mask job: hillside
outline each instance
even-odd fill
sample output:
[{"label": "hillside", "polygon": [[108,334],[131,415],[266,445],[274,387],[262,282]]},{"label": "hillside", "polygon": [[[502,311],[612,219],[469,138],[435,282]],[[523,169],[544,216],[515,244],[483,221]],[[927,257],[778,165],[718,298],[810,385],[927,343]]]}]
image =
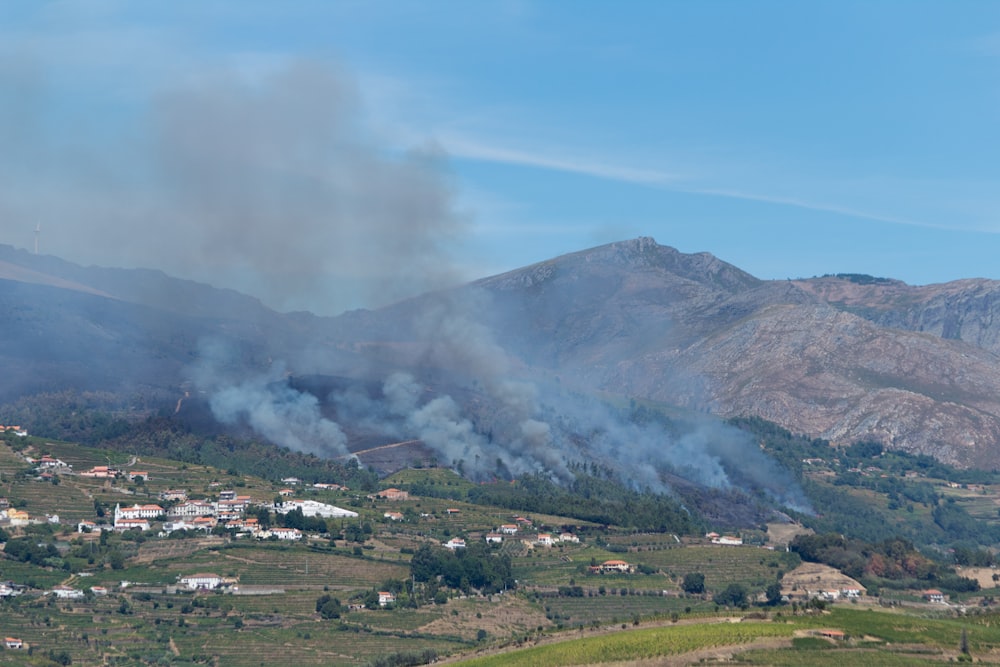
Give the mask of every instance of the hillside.
[{"label": "hillside", "polygon": [[[5,248],[0,253],[0,305],[12,324],[0,347],[0,358],[10,379],[0,390],[0,402],[43,391],[68,389],[159,394],[169,405],[195,387],[209,400],[227,388],[244,391],[291,376],[334,376],[358,383],[358,388],[310,394],[317,410],[347,436],[330,451],[346,452],[426,437],[427,427],[400,413],[391,432],[371,432],[371,417],[388,415],[382,388],[395,373],[407,372],[421,388],[411,408],[427,407],[435,397],[454,403],[450,422],[468,430],[460,446],[427,443],[442,462],[480,455],[518,459],[533,448],[521,432],[531,421],[559,433],[558,414],[595,414],[567,394],[668,405],[724,416],[761,416],[791,430],[842,445],[864,439],[964,466],[1000,468],[1000,356],[1000,319],[995,318],[997,283],[978,279],[916,288],[888,279],[848,276],[764,282],[707,253],[687,255],[645,237],[582,251],[374,311],[353,311],[334,318],[275,313],[248,297],[148,271],[86,268]],[[591,427],[577,420],[559,451],[580,450],[576,435]],[[250,419],[246,403],[230,415],[233,424]],[[530,467],[559,467],[532,456]],[[583,454],[604,460],[592,446]],[[364,409],[351,397],[365,396]]]}]

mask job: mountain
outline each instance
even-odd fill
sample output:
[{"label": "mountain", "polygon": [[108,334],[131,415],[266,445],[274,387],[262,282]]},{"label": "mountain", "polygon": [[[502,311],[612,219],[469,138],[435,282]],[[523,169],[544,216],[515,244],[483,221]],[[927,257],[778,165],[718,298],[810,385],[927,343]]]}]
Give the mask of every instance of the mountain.
[{"label": "mountain", "polygon": [[[0,400],[66,387],[124,392],[141,388],[179,397],[206,340],[224,340],[238,352],[227,359],[229,373],[242,366],[264,374],[280,359],[287,371],[299,375],[329,375],[379,383],[395,370],[411,371],[433,395],[452,394],[484,433],[499,427],[489,422],[507,380],[560,386],[563,390],[665,404],[724,416],[757,415],[795,431],[841,444],[867,439],[962,466],[1000,468],[1000,309],[1000,282],[968,279],[940,285],[910,286],[895,280],[853,275],[777,281],[759,279],[707,253],[685,254],[644,237],[578,252],[445,291],[424,295],[373,311],[353,311],[334,318],[275,313],[248,296],[176,279],[155,271],[88,268],[0,246],[0,305],[8,321],[0,352],[8,380],[0,386]],[[344,404],[323,408],[346,419]]]}]

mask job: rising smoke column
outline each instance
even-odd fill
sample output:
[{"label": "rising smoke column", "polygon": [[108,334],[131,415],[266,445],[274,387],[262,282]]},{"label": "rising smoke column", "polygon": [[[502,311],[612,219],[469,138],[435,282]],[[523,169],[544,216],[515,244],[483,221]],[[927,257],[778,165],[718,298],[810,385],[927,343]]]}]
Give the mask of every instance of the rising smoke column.
[{"label": "rising smoke column", "polygon": [[288,378],[281,364],[273,364],[264,369],[252,370],[240,362],[235,348],[230,342],[217,339],[200,341],[198,361],[188,369],[197,387],[208,394],[210,407],[217,421],[230,426],[248,426],[265,439],[293,450],[330,458],[349,455],[346,445],[346,438],[340,426],[322,415],[318,399],[310,394],[298,391],[289,385]]}]

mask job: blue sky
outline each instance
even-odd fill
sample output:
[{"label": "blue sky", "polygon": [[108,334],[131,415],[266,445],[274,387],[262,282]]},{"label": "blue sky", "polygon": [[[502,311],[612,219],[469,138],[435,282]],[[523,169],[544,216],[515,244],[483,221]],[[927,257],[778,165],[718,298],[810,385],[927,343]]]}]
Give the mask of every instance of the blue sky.
[{"label": "blue sky", "polygon": [[708,251],[762,278],[804,277],[837,272],[866,272],[921,284],[970,277],[1000,278],[1000,3],[981,2],[537,2],[527,1],[209,2],[11,1],[0,7],[0,170],[0,242],[31,248],[35,224],[41,225],[41,250],[86,264],[146,266],[255,293],[277,307],[329,312],[392,300],[412,290],[492,274],[598,244],[643,235],[686,252]]}]

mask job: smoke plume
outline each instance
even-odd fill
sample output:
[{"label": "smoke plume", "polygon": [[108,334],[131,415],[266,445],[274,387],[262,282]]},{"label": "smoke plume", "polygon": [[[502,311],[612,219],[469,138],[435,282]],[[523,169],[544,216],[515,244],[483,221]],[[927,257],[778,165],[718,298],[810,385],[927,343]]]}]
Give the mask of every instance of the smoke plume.
[{"label": "smoke plume", "polygon": [[444,156],[433,143],[405,148],[386,144],[369,126],[361,96],[351,76],[329,63],[304,60],[260,72],[207,68],[196,78],[165,83],[138,107],[145,110],[133,124],[107,124],[92,145],[86,132],[68,137],[64,128],[46,127],[44,74],[26,62],[0,62],[0,83],[13,94],[0,93],[0,137],[5,149],[0,157],[0,234],[28,246],[36,223],[42,226],[41,251],[85,264],[151,268],[260,296],[272,308],[332,314],[363,305],[382,304],[457,281],[450,254],[462,237],[468,221],[456,212]]}]

